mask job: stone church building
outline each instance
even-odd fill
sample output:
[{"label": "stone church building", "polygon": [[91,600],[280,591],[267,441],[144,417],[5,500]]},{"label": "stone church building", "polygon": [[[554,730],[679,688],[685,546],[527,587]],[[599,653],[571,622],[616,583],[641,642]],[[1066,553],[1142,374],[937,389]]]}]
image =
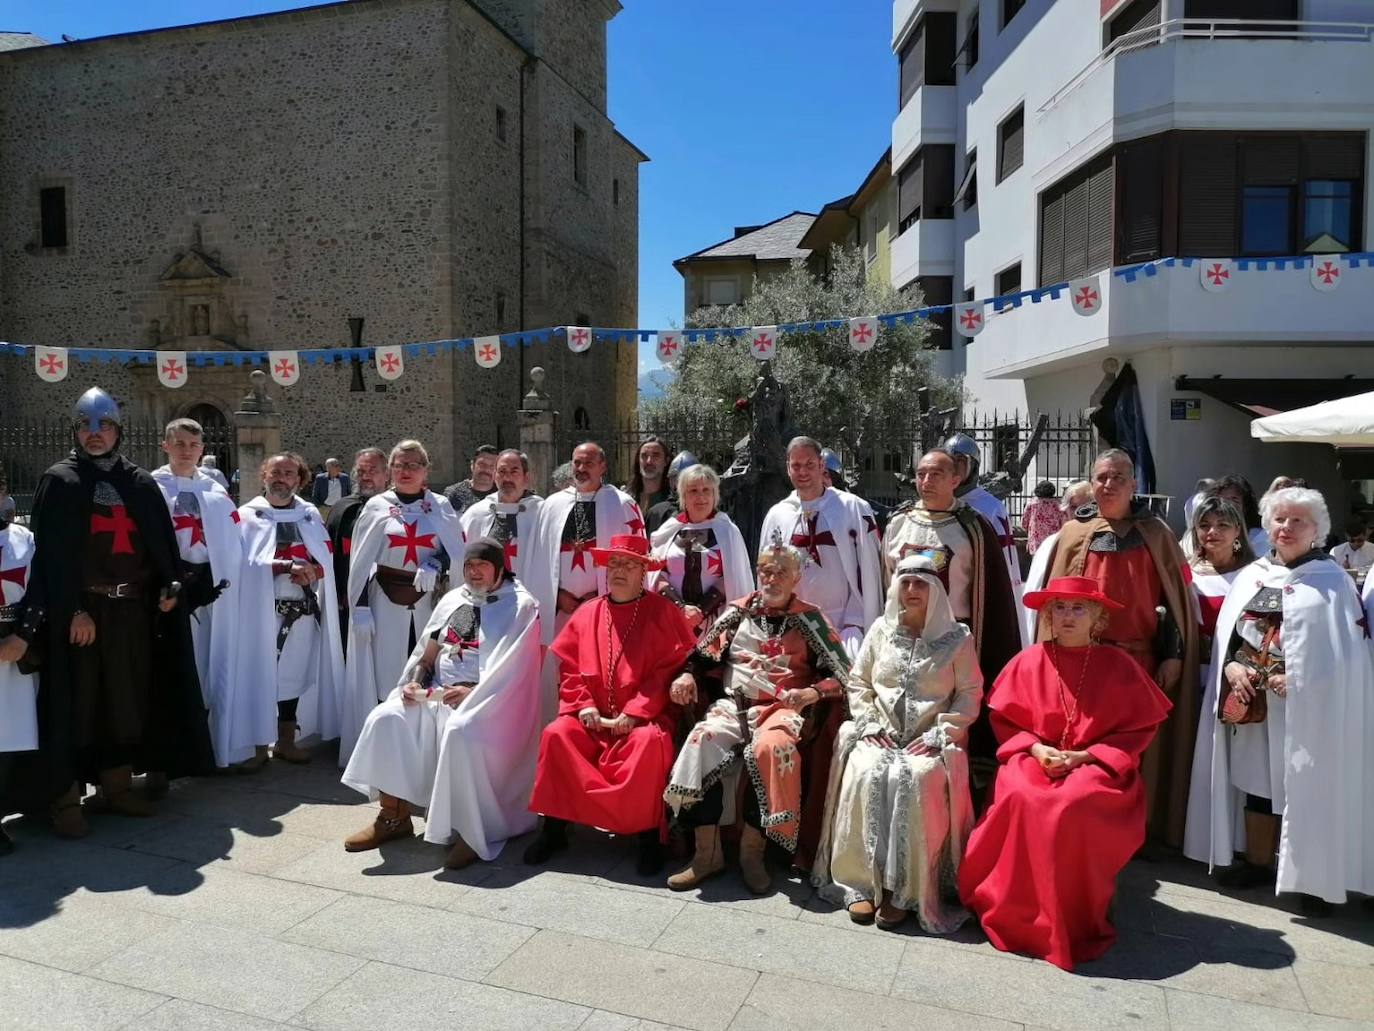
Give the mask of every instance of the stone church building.
[{"label": "stone church building", "polygon": [[[353,0],[280,13],[52,45],[12,34],[0,52],[0,339],[29,344],[223,351],[346,346],[359,318],[363,345],[426,341],[556,325],[635,326],[637,313],[638,167],[646,158],[607,119],[607,22],[621,9],[618,0]],[[384,384],[369,363],[359,384],[351,365],[310,365],[293,388],[273,387],[286,443],[315,461],[414,435],[429,445],[438,483],[466,473],[466,456],[478,443],[515,444],[516,412],[532,366],[542,365],[563,427],[609,432],[631,416],[636,397],[636,345],[600,342],[577,356],[560,339],[505,351],[498,369],[479,369],[470,350],[408,359],[403,378]],[[131,417],[161,420],[189,413],[208,422],[229,418],[247,389],[249,366],[193,367],[186,387],[161,388],[151,365],[75,364],[65,382],[44,384],[26,359],[0,359],[0,421],[64,414],[78,395],[97,380],[118,396]]]}]

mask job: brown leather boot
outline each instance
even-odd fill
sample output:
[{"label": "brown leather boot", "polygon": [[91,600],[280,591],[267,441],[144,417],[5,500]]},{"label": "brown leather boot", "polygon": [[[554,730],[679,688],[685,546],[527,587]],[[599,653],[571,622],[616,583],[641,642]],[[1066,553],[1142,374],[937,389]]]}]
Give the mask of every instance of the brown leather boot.
[{"label": "brown leather boot", "polygon": [[267,745],[257,745],[253,756],[231,767],[234,772],[242,774],[251,774],[260,772],[266,765],[269,759],[269,753]]},{"label": "brown leather boot", "polygon": [[284,721],[278,720],[278,738],[273,748],[273,757],[295,764],[308,764],[311,760],[311,753],[295,744],[295,736],[299,726],[294,721]]},{"label": "brown leather boot", "polygon": [[865,899],[859,899],[848,906],[847,911],[852,922],[862,925],[868,925],[874,922],[876,910],[873,902]]},{"label": "brown leather boot", "polygon": [[152,804],[145,798],[132,792],[132,769],[129,765],[101,771],[100,776],[100,797],[103,808],[110,812],[128,817],[143,818],[152,816],[155,810]]},{"label": "brown leather boot", "polygon": [[53,832],[59,837],[66,839],[77,839],[85,837],[89,832],[89,827],[82,810],[81,801],[82,789],[74,782],[71,787],[52,804],[50,812]]},{"label": "brown leather boot", "polygon": [[451,846],[445,858],[444,865],[446,869],[455,870],[463,868],[480,858],[476,852],[460,837]]},{"label": "brown leather boot", "polygon": [[896,930],[908,917],[908,911],[897,906],[891,902],[890,896],[885,896],[877,911],[876,918],[877,926],[883,930]]},{"label": "brown leather boot", "polygon": [[359,852],[375,849],[389,841],[412,837],[414,832],[410,806],[407,802],[383,793],[379,799],[381,808],[372,825],[346,839],[345,850],[349,852]]},{"label": "brown leather boot", "polygon": [[720,840],[720,828],[716,825],[695,827],[695,852],[688,866],[667,878],[667,886],[674,891],[683,891],[692,889],[708,878],[724,870],[724,860]]},{"label": "brown leather boot", "polygon": [[739,850],[739,860],[742,877],[747,888],[755,895],[765,895],[771,890],[771,877],[767,869],[765,860],[766,840],[761,831],[746,824],[741,835]]}]

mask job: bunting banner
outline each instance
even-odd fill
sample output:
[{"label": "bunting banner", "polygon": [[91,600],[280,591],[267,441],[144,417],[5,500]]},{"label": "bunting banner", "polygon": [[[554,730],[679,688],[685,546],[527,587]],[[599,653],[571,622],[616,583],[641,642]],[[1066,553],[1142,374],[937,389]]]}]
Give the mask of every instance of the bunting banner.
[{"label": "bunting banner", "polygon": [[116,363],[152,369],[160,385],[177,390],[207,366],[266,366],[273,382],[280,386],[297,386],[304,374],[303,366],[373,362],[380,377],[390,382],[404,376],[407,359],[438,356],[471,347],[476,365],[485,370],[499,366],[503,348],[554,344],[561,333],[574,354],[586,353],[593,343],[652,343],[660,360],[666,363],[681,357],[687,347],[744,342],[755,359],[768,362],[777,355],[784,334],[823,334],[838,342],[842,334],[851,349],[861,354],[882,347],[885,330],[950,313],[958,334],[971,341],[985,329],[988,320],[1015,316],[1024,303],[1067,302],[1080,317],[1092,317],[1103,309],[1102,281],[1111,278],[1115,290],[1182,269],[1197,275],[1201,290],[1216,294],[1230,290],[1237,279],[1257,274],[1294,273],[1305,275],[1312,289],[1325,295],[1340,289],[1348,276],[1357,269],[1357,290],[1367,291],[1374,283],[1374,251],[1342,254],[1220,258],[1169,257],[1105,270],[1092,276],[998,296],[898,312],[767,326],[672,329],[643,329],[561,326],[465,338],[358,347],[337,346],[259,351],[213,350],[197,351],[38,345],[0,341],[0,356],[30,359],[41,382],[58,384],[68,378],[71,363]]}]

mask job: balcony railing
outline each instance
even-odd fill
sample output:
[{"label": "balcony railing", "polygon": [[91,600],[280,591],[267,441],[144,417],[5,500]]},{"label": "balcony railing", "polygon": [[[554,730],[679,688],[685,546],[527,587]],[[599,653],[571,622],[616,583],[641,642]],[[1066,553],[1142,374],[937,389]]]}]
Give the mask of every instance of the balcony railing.
[{"label": "balcony railing", "polygon": [[1114,60],[1118,55],[1180,39],[1225,40],[1229,39],[1254,40],[1273,39],[1324,42],[1344,42],[1374,44],[1374,23],[1224,19],[1174,19],[1128,32],[1113,41],[1095,58],[1038,109],[1038,114],[1044,114],[1077,89],[1100,68]]}]

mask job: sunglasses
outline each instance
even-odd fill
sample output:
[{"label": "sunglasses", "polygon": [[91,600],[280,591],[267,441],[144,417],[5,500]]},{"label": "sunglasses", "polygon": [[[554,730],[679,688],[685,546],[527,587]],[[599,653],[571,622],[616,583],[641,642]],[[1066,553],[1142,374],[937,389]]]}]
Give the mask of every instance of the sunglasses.
[{"label": "sunglasses", "polygon": [[1089,611],[1089,604],[1082,602],[1054,601],[1050,607],[1052,612],[1057,615],[1072,615],[1076,617],[1085,617]]},{"label": "sunglasses", "polygon": [[427,463],[423,462],[409,461],[393,461],[390,465],[391,470],[410,472],[414,472],[422,470],[427,467]]}]

